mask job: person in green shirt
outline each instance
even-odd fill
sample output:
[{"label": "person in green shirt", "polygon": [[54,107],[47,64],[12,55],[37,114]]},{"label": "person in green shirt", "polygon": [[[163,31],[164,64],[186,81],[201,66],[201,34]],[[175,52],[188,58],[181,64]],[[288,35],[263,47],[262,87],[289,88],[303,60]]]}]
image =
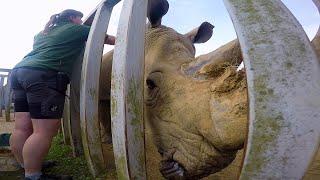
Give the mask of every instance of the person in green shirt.
[{"label": "person in green shirt", "polygon": [[[32,180],[45,179],[49,176],[41,173],[42,163],[49,150],[52,139],[57,133],[60,126],[60,120],[62,116],[65,98],[65,94],[71,75],[73,63],[80,55],[84,48],[90,30],[90,26],[82,25],[82,20],[83,14],[77,10],[67,9],[58,14],[53,15],[43,30],[34,37],[33,50],[23,58],[23,60],[16,65],[12,71],[11,80],[11,84],[14,95],[15,123],[15,128],[10,140],[11,149],[17,160],[25,170],[25,179]],[[105,43],[115,45],[115,37],[106,34]]]}]

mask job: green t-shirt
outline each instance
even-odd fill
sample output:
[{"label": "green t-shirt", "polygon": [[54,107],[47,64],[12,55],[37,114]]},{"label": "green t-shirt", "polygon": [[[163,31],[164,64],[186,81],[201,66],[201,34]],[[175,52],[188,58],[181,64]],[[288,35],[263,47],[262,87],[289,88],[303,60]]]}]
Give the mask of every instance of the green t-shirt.
[{"label": "green t-shirt", "polygon": [[83,50],[86,41],[90,30],[89,26],[82,25],[78,25],[73,23],[65,22],[61,22],[46,34],[40,33],[36,35],[34,39],[33,50],[23,58],[23,60],[17,64],[14,68],[25,67],[29,67],[60,71],[64,72],[71,76],[72,69],[73,63]]}]

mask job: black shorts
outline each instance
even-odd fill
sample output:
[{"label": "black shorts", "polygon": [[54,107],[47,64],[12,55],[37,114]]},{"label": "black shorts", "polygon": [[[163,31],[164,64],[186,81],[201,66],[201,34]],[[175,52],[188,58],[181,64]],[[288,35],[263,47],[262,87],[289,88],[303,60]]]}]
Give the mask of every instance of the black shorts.
[{"label": "black shorts", "polygon": [[16,112],[30,112],[31,118],[36,119],[60,119],[62,116],[64,106],[65,98],[65,94],[69,80],[67,75],[59,73],[55,71],[38,69],[30,68],[18,68],[12,70],[11,79],[11,86],[13,90],[14,108]]}]

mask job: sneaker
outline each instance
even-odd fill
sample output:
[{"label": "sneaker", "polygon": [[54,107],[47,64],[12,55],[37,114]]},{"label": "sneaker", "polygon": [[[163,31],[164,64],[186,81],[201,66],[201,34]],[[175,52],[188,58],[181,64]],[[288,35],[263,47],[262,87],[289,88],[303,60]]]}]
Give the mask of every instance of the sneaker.
[{"label": "sneaker", "polygon": [[[41,176],[39,180],[72,180],[72,177],[71,176],[63,175],[54,175],[45,174],[41,175]],[[32,180],[31,178],[25,177],[24,180]]]},{"label": "sneaker", "polygon": [[[41,170],[43,171],[44,170],[49,169],[53,167],[58,165],[58,162],[57,161],[49,160],[48,161],[44,161],[42,164]],[[24,169],[23,167],[22,169]]]},{"label": "sneaker", "polygon": [[41,175],[41,176],[39,180],[72,180],[72,176],[64,175],[54,175],[48,174],[45,174]]},{"label": "sneaker", "polygon": [[48,169],[58,165],[57,161],[49,160],[48,161],[44,161],[42,164],[42,170]]}]

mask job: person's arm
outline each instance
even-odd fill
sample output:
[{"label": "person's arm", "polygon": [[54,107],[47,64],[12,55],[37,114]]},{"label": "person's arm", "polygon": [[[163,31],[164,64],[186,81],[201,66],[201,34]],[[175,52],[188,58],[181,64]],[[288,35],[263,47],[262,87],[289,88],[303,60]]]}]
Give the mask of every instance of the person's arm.
[{"label": "person's arm", "polygon": [[110,35],[106,35],[105,39],[104,44],[115,45],[115,38],[116,40],[115,36]]}]

